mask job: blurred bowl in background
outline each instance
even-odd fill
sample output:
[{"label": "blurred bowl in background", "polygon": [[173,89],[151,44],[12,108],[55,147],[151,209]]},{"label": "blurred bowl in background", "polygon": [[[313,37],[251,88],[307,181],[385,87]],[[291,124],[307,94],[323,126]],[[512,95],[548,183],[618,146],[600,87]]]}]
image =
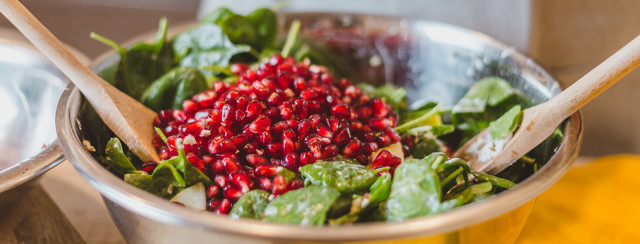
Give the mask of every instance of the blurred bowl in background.
[{"label": "blurred bowl in background", "polygon": [[56,140],[55,127],[55,105],[68,83],[65,77],[43,56],[33,47],[26,44],[26,39],[20,39],[16,32],[0,30],[0,85],[0,146],[1,150],[0,159],[0,207],[9,206],[27,192],[40,175],[59,164],[64,158]]},{"label": "blurred bowl in background", "polygon": [[[536,197],[558,180],[570,167],[580,149],[582,134],[582,121],[579,113],[574,114],[562,124],[563,140],[558,144],[548,145],[545,165],[517,186],[481,202],[474,203],[448,212],[401,222],[378,222],[336,227],[308,227],[276,224],[244,219],[233,220],[225,216],[202,213],[178,206],[126,183],[103,167],[83,146],[82,140],[95,140],[97,136],[89,128],[101,122],[86,117],[86,103],[78,90],[71,86],[61,97],[56,115],[58,136],[66,155],[83,176],[100,191],[113,219],[124,238],[130,243],[217,242],[224,243],[339,242],[396,241],[440,243],[510,243],[516,239],[528,216]],[[480,33],[445,24],[378,16],[335,13],[282,13],[282,30],[286,31],[292,19],[298,19],[302,21],[301,37],[314,39],[318,44],[337,51],[348,63],[347,70],[355,82],[364,81],[375,83],[393,82],[406,88],[413,105],[429,100],[451,105],[461,98],[469,87],[480,78],[488,76],[501,76],[538,104],[561,92],[558,83],[537,64],[514,49]],[[112,78],[120,56],[112,52],[96,61],[94,71],[107,79]],[[135,41],[150,40],[150,36]]]}]

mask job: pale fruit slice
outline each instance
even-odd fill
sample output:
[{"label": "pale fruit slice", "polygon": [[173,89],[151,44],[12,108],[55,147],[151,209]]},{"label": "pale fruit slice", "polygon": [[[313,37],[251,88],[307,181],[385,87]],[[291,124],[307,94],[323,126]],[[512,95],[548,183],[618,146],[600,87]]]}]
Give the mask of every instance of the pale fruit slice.
[{"label": "pale fruit slice", "polygon": [[181,191],[172,198],[171,201],[180,203],[188,207],[201,211],[205,210],[206,206],[206,202],[205,189],[204,184],[200,182],[185,189]]},{"label": "pale fruit slice", "polygon": [[387,150],[394,156],[399,157],[402,161],[403,163],[404,159],[404,155],[402,147],[402,143],[398,142],[385,147],[381,148],[371,153],[371,154],[369,159],[370,165],[373,161],[382,150]]}]

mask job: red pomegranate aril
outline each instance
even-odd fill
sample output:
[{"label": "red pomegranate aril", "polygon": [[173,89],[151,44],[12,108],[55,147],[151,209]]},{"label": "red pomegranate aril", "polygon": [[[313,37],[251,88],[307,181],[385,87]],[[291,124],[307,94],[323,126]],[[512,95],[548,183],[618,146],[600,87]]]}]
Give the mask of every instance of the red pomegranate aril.
[{"label": "red pomegranate aril", "polygon": [[369,161],[368,163],[368,157],[363,154],[359,154],[355,156],[355,159],[362,165],[368,165]]},{"label": "red pomegranate aril", "polygon": [[222,162],[224,166],[227,173],[232,173],[238,171],[242,169],[239,163],[236,159],[229,157],[224,157],[222,160]]},{"label": "red pomegranate aril", "polygon": [[263,145],[267,145],[272,142],[273,142],[273,138],[272,138],[270,133],[266,131],[264,131],[259,133],[258,134],[258,142]]},{"label": "red pomegranate aril", "polygon": [[257,151],[257,146],[255,144],[251,143],[247,143],[242,147],[242,151],[247,154],[256,153]]},{"label": "red pomegranate aril", "polygon": [[386,128],[389,127],[390,124],[388,119],[386,118],[373,118],[369,120],[368,125],[372,130],[378,131]]},{"label": "red pomegranate aril", "polygon": [[272,158],[276,158],[282,155],[282,144],[280,143],[275,142],[273,143],[268,144],[266,148],[268,153]]},{"label": "red pomegranate aril", "polygon": [[243,63],[234,63],[230,65],[230,69],[231,73],[235,75],[239,75],[247,70],[249,67],[247,64]]},{"label": "red pomegranate aril", "polygon": [[391,140],[388,136],[384,135],[379,135],[376,139],[376,140],[379,145],[379,146],[383,147],[387,146],[391,144]]},{"label": "red pomegranate aril", "polygon": [[300,93],[300,97],[308,101],[315,99],[318,95],[316,91],[312,89],[306,89]]},{"label": "red pomegranate aril", "polygon": [[303,188],[304,186],[304,181],[298,178],[294,178],[290,180],[288,186],[289,190],[293,190]]},{"label": "red pomegranate aril", "polygon": [[232,202],[236,202],[243,194],[244,196],[244,192],[241,190],[231,186],[228,186],[224,188],[223,193],[225,198]]},{"label": "red pomegranate aril", "polygon": [[263,84],[263,83],[258,81],[254,81],[252,84],[253,90],[260,98],[264,98],[270,94],[272,92],[271,89]]},{"label": "red pomegranate aril", "polygon": [[352,98],[356,98],[358,94],[357,93],[357,87],[350,85],[351,86],[347,86],[344,90],[344,94]]},{"label": "red pomegranate aril", "polygon": [[338,104],[340,105],[336,105],[331,108],[331,114],[339,118],[348,119],[351,117],[350,112],[351,114],[349,106],[344,104]]},{"label": "red pomegranate aril", "polygon": [[230,152],[235,152],[236,150],[236,146],[234,142],[228,139],[223,139],[215,138],[210,141],[208,149],[209,153],[214,154]]},{"label": "red pomegranate aril", "polygon": [[202,129],[204,125],[203,124],[201,121],[196,121],[190,123],[184,124],[179,127],[179,131],[184,134],[187,134],[198,135]]},{"label": "red pomegranate aril", "polygon": [[215,212],[217,208],[220,204],[221,200],[211,199],[207,202],[206,206],[206,210],[213,212]]},{"label": "red pomegranate aril", "polygon": [[295,147],[294,140],[291,138],[284,138],[284,140],[282,140],[282,151],[283,155],[286,155],[291,153],[295,153]]},{"label": "red pomegranate aril", "polygon": [[321,136],[327,138],[332,138],[333,136],[333,134],[325,124],[320,123],[316,128],[316,133]]},{"label": "red pomegranate aril", "polygon": [[260,178],[259,177],[258,184],[260,189],[267,191],[271,191],[273,187],[271,179],[264,177]]},{"label": "red pomegranate aril", "polygon": [[363,143],[363,147],[364,151],[366,154],[370,154],[378,149],[378,144],[374,142],[365,142],[367,143]]},{"label": "red pomegranate aril", "polygon": [[204,168],[204,162],[196,155],[192,153],[188,153],[186,156],[187,160],[198,169],[201,170],[205,169]]},{"label": "red pomegranate aril", "polygon": [[339,151],[338,147],[335,145],[328,145],[324,147],[322,151],[322,158],[324,159],[331,158],[336,157]]},{"label": "red pomegranate aril", "polygon": [[267,99],[267,104],[271,106],[277,106],[285,100],[284,94],[283,94],[277,90],[273,92],[272,92]]},{"label": "red pomegranate aril", "polygon": [[240,189],[241,192],[244,193],[248,192],[250,189],[249,184],[250,186],[250,180],[248,175],[243,171],[235,171],[229,175],[231,185],[235,187],[236,189]]},{"label": "red pomegranate aril", "polygon": [[373,98],[375,99],[371,99],[370,104],[371,111],[372,111],[374,116],[378,118],[380,118],[384,117],[388,115],[388,111],[386,107],[386,105],[382,99],[378,98]]},{"label": "red pomegranate aril", "polygon": [[231,138],[234,134],[232,130],[225,126],[222,126],[218,127],[218,135],[225,138]]},{"label": "red pomegranate aril", "polygon": [[287,129],[283,131],[281,135],[281,140],[283,140],[287,138],[294,139],[296,139],[297,136],[295,132],[291,129]]},{"label": "red pomegranate aril", "polygon": [[299,92],[307,89],[307,84],[304,78],[300,77],[299,77],[295,79],[293,87]]},{"label": "red pomegranate aril", "polygon": [[302,166],[314,163],[316,162],[316,158],[313,152],[309,151],[307,151],[300,154],[300,162],[301,166]]},{"label": "red pomegranate aril", "polygon": [[183,111],[187,113],[188,114],[192,114],[196,113],[199,109],[199,105],[195,102],[192,100],[184,100],[182,104]]},{"label": "red pomegranate aril", "polygon": [[362,149],[362,145],[360,141],[356,140],[352,140],[344,147],[342,152],[344,156],[348,157],[352,157],[358,155],[356,154],[360,154]]},{"label": "red pomegranate aril", "polygon": [[358,110],[358,115],[357,113],[358,119],[364,120],[367,119],[371,117],[372,113],[371,109],[367,107],[363,107]]},{"label": "red pomegranate aril", "polygon": [[256,166],[264,164],[268,163],[266,158],[256,154],[247,154],[245,158],[249,164]]},{"label": "red pomegranate aril", "polygon": [[260,102],[253,100],[247,105],[246,113],[246,117],[250,119],[253,119],[257,117],[262,111],[262,105]]},{"label": "red pomegranate aril", "polygon": [[268,131],[270,126],[271,122],[271,121],[267,116],[263,115],[259,115],[249,126],[249,130],[254,133],[258,133]]},{"label": "red pomegranate aril", "polygon": [[312,126],[312,122],[308,119],[304,119],[300,121],[298,125],[298,138],[302,140],[304,138],[311,132]]},{"label": "red pomegranate aril", "polygon": [[218,186],[214,185],[210,185],[207,189],[206,195],[208,200],[209,199],[216,197],[220,192],[220,188]]},{"label": "red pomegranate aril", "polygon": [[235,111],[233,107],[231,105],[227,104],[226,104],[222,106],[221,113],[221,123],[226,126],[230,126],[232,124],[234,115],[235,115],[234,111]]},{"label": "red pomegranate aril", "polygon": [[271,165],[259,165],[255,167],[254,172],[257,177],[271,177],[281,173],[282,172],[282,168],[281,166]]},{"label": "red pomegranate aril", "polygon": [[210,112],[207,110],[202,110],[204,111],[199,111],[194,114],[194,119],[199,120],[204,120],[209,117]]},{"label": "red pomegranate aril", "polygon": [[364,133],[362,137],[365,140],[363,141],[370,142],[374,142],[376,141],[376,137],[375,133],[371,132],[366,132],[368,133]]},{"label": "red pomegranate aril", "polygon": [[229,213],[232,207],[232,205],[229,199],[222,199],[216,208],[215,211],[216,214],[220,214],[224,215]]},{"label": "red pomegranate aril", "polygon": [[289,126],[286,121],[281,121],[276,123],[275,123],[271,129],[272,134],[278,136],[276,135],[281,135],[285,130],[289,129]]},{"label": "red pomegranate aril", "polygon": [[222,188],[226,186],[228,182],[228,178],[225,176],[221,174],[219,174],[214,177],[213,181],[218,187]]},{"label": "red pomegranate aril", "polygon": [[289,153],[284,156],[284,164],[283,166],[290,170],[295,171],[297,172],[299,167],[299,162],[298,157],[297,155],[293,153]]},{"label": "red pomegranate aril", "polygon": [[281,117],[280,118],[280,113],[278,109],[279,108],[272,107],[274,108],[270,108],[263,112],[263,114],[271,119],[272,123],[273,122],[279,121]]},{"label": "red pomegranate aril", "polygon": [[288,186],[285,177],[282,175],[278,175],[276,176],[275,176],[272,182],[272,189],[271,193],[274,195],[280,195],[288,191]]},{"label": "red pomegranate aril", "polygon": [[282,119],[287,120],[293,118],[294,114],[293,108],[289,102],[283,102],[278,108],[280,112],[279,113]]},{"label": "red pomegranate aril", "polygon": [[178,123],[182,123],[187,120],[188,117],[187,116],[184,111],[180,110],[173,110],[173,116],[174,120],[178,122]]},{"label": "red pomegranate aril", "polygon": [[250,100],[247,96],[243,95],[240,95],[235,98],[235,103],[237,110],[242,110],[246,109],[247,105],[248,104]]},{"label": "red pomegranate aril", "polygon": [[317,113],[320,109],[321,104],[317,101],[309,101],[308,104],[308,114],[312,114]]}]

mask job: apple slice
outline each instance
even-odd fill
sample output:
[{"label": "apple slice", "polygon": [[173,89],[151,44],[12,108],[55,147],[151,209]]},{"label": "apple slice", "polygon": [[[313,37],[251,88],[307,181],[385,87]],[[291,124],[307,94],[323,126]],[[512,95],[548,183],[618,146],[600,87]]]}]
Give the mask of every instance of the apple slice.
[{"label": "apple slice", "polygon": [[205,210],[206,206],[206,200],[204,183],[200,182],[185,189],[181,191],[172,198],[170,202],[177,202],[182,204],[188,207],[201,211]]}]

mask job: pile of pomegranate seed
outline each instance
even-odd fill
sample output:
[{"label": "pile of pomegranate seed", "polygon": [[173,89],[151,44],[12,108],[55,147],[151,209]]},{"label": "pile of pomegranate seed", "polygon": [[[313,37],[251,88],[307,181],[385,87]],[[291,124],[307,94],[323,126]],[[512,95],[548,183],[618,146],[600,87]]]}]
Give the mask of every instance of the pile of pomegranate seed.
[{"label": "pile of pomegranate seed", "polygon": [[[237,84],[216,82],[211,89],[196,95],[192,99],[184,101],[182,110],[160,110],[154,124],[169,138],[166,145],[158,136],[153,140],[162,160],[178,155],[175,144],[177,138],[183,139],[187,158],[192,164],[210,177],[214,183],[207,191],[208,210],[221,214],[227,214],[235,202],[245,193],[252,189],[263,189],[277,196],[290,190],[304,187],[303,181],[298,178],[287,181],[281,173],[285,168],[295,172],[302,166],[339,155],[354,158],[363,164],[369,164],[368,156],[378,149],[400,141],[400,136],[392,128],[397,124],[397,116],[389,105],[379,98],[371,98],[346,79],[337,80],[322,66],[310,65],[308,61],[297,63],[293,59],[274,55],[265,63],[260,64],[257,70],[250,69],[244,64],[231,65],[232,72],[238,76]],[[376,160],[378,167],[397,166],[391,155],[381,153]]]}]

